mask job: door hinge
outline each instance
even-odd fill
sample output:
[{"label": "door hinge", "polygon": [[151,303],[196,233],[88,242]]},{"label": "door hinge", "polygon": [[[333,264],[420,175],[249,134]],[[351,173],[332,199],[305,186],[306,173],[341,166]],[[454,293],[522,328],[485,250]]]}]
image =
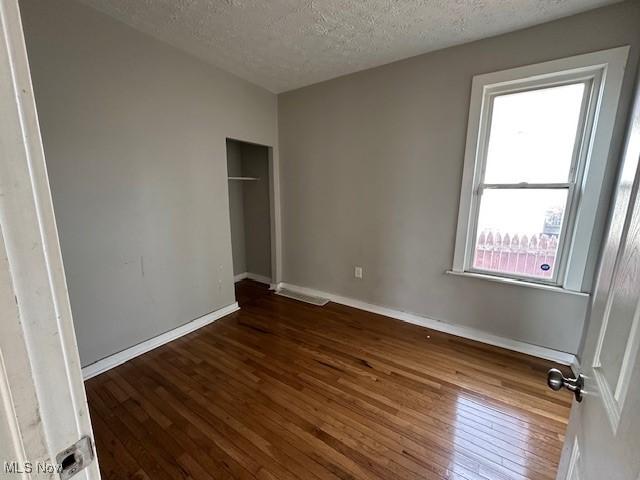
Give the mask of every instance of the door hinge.
[{"label": "door hinge", "polygon": [[76,443],[56,455],[56,461],[60,469],[60,480],[67,480],[88,466],[93,460],[95,456],[92,439],[88,436],[84,436]]}]

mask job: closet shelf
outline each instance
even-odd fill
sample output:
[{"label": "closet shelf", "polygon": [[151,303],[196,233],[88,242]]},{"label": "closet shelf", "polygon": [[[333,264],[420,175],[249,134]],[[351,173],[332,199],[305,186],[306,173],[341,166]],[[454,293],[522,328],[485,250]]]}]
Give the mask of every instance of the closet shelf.
[{"label": "closet shelf", "polygon": [[228,177],[228,180],[248,181],[257,181],[261,179],[257,177],[235,177],[237,176],[231,177],[232,176]]}]

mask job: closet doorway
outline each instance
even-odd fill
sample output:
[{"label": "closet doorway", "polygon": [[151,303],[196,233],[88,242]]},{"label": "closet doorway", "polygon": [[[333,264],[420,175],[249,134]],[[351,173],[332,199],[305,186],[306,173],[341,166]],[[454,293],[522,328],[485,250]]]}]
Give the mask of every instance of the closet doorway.
[{"label": "closet doorway", "polygon": [[226,140],[231,237],[232,247],[234,282],[247,278],[273,286],[274,265],[272,197],[271,158],[271,147],[230,139]]}]

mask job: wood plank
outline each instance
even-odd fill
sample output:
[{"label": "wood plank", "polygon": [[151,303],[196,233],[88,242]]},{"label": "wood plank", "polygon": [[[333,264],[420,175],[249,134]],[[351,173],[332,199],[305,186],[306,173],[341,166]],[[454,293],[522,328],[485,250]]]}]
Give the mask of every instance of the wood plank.
[{"label": "wood plank", "polygon": [[287,479],[334,480],[359,479],[554,480],[572,400],[568,392],[552,392],[545,386],[546,369],[558,366],[546,361],[445,334],[337,304],[317,307],[274,295],[264,286],[246,279],[235,286],[242,310],[88,381],[86,385],[103,479]]}]

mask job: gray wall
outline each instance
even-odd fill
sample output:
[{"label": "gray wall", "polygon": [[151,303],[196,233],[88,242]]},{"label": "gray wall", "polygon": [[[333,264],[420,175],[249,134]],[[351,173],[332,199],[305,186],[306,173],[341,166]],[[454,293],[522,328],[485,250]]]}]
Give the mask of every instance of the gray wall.
[{"label": "gray wall", "polygon": [[258,145],[242,144],[243,175],[259,178],[259,181],[243,182],[244,196],[245,236],[247,272],[271,278],[271,245],[270,194],[269,161],[267,148]]},{"label": "gray wall", "polygon": [[[233,263],[233,273],[236,275],[247,272],[245,236],[245,223],[243,193],[243,182],[239,181],[228,181],[232,253]],[[229,176],[242,176],[242,156],[240,143],[232,140],[227,140],[227,168]]]},{"label": "gray wall", "polygon": [[[452,264],[472,75],[489,72],[617,46],[632,45],[611,158],[617,156],[640,46],[640,4],[627,2],[524,30],[446,49],[282,94],[278,98],[283,221],[283,281],[487,331],[498,335],[573,353],[577,352],[588,303],[587,298],[443,274]],[[353,278],[353,265],[364,266],[364,280]],[[606,212],[610,188],[603,197],[601,213]],[[612,178],[616,162],[612,162],[608,182]],[[598,236],[604,221],[598,225]]]},{"label": "gray wall", "polygon": [[234,302],[225,138],[230,137],[275,146],[277,141],[277,100],[273,94],[209,65],[80,4],[67,0],[22,0],[21,8],[46,156],[82,363],[88,364]]},{"label": "gray wall", "polygon": [[227,140],[227,159],[229,176],[243,176],[259,178],[259,181],[229,181],[229,193],[234,274],[251,273],[271,278],[271,218],[270,195],[269,152],[267,147],[233,140]]}]

